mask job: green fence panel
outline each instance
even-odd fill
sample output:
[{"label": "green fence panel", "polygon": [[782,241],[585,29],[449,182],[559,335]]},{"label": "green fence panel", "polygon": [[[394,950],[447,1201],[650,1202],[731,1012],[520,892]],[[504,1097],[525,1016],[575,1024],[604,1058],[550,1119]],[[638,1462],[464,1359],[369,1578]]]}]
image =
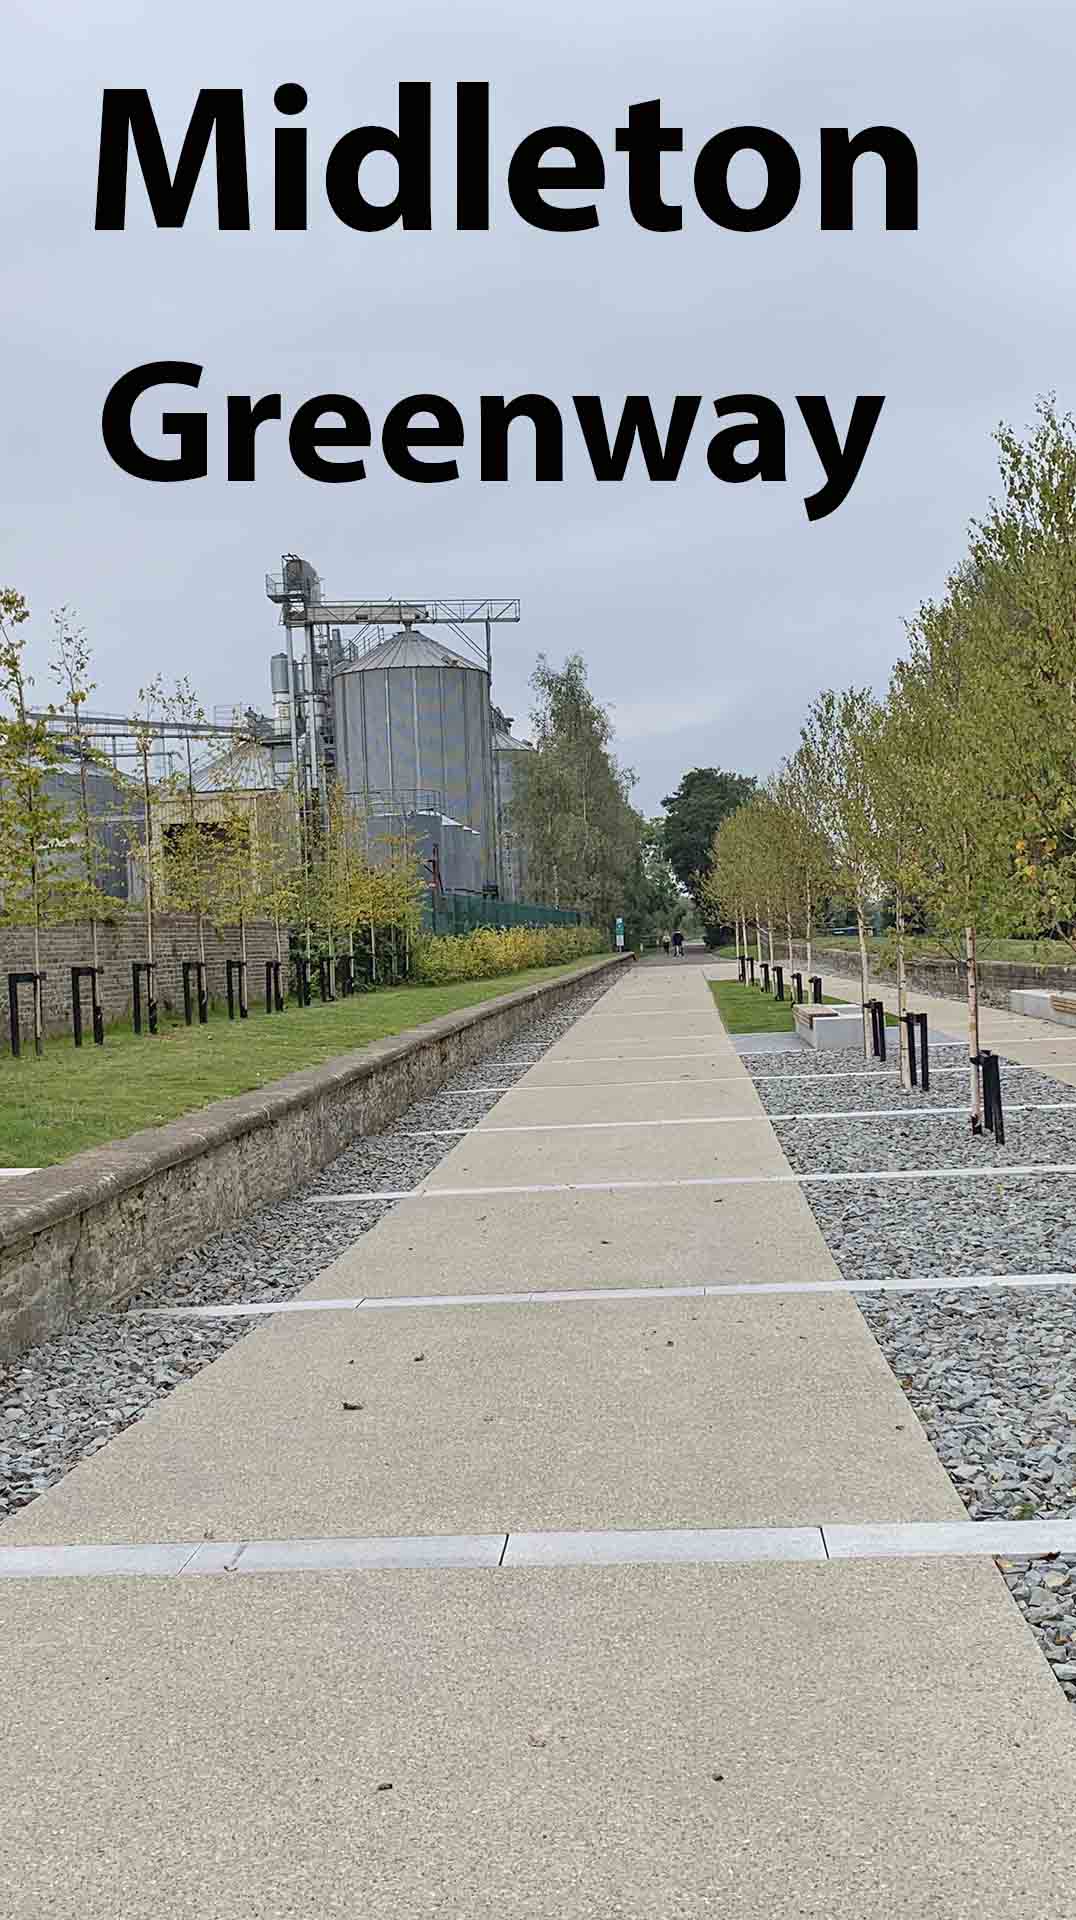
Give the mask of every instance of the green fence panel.
[{"label": "green fence panel", "polygon": [[448,895],[435,895],[431,892],[427,894],[423,915],[423,926],[433,934],[464,935],[482,927],[507,929],[515,927],[572,926],[584,924],[584,916],[581,910],[555,907],[539,903],[506,901],[487,898],[479,894],[455,893]]}]

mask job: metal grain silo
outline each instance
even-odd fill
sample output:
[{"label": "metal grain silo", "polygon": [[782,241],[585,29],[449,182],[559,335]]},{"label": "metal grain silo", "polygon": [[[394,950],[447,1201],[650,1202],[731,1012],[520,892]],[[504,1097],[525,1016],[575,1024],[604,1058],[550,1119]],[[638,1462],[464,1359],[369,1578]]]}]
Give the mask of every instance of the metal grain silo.
[{"label": "metal grain silo", "polygon": [[483,666],[464,658],[414,628],[393,635],[336,671],[332,680],[336,771],[349,793],[365,798],[372,811],[386,814],[439,813],[481,835],[485,881],[493,880],[490,680]]}]

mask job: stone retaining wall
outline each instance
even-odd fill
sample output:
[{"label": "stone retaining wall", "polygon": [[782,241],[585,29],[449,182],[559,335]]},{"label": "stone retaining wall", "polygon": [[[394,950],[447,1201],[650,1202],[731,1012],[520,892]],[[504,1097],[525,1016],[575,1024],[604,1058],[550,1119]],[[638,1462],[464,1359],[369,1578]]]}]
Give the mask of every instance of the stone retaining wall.
[{"label": "stone retaining wall", "polygon": [[631,963],[626,953],[584,964],[566,976],[499,997],[294,1074],[252,1093],[211,1104],[179,1120],[76,1155],[59,1165],[4,1183],[0,1196],[0,1361],[10,1358],[87,1312],[120,1305],[171,1261],[268,1200],[278,1198],[342,1152],[356,1137],[376,1132],[484,1053],[505,1041],[578,988],[581,982]]},{"label": "stone retaining wall", "polygon": [[[980,963],[980,997],[983,1003],[1008,1010],[1010,991],[1023,989],[1076,990],[1076,967],[1037,966],[1021,962],[987,961]],[[956,961],[914,959],[907,964],[908,986],[931,995],[965,1001],[966,979],[963,964]],[[814,972],[859,980],[859,952],[815,943],[813,950]],[[895,968],[883,966],[871,955],[871,980],[895,985]],[[797,966],[805,967],[806,949],[802,943],[793,942]]]}]

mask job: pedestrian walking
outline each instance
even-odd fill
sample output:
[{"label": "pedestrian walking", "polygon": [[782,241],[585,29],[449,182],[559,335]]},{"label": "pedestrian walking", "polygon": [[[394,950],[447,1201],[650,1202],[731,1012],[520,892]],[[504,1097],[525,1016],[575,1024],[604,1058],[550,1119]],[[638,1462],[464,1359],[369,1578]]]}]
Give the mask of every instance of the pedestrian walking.
[{"label": "pedestrian walking", "polygon": [[661,935],[661,943],[665,956],[668,957],[670,952],[670,935],[666,932]]},{"label": "pedestrian walking", "polygon": [[672,943],[675,957],[681,960],[683,953],[683,933],[678,929],[672,934]]}]

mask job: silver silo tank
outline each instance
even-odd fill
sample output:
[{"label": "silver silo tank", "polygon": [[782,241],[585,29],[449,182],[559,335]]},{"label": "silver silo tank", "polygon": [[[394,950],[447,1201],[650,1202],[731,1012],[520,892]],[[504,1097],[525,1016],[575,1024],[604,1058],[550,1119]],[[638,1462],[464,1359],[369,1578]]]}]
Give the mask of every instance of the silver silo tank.
[{"label": "silver silo tank", "polygon": [[333,707],[337,771],[347,790],[356,796],[395,794],[400,811],[433,806],[481,835],[486,878],[493,879],[491,723],[488,674],[478,662],[465,659],[415,628],[391,636],[333,675]]}]

